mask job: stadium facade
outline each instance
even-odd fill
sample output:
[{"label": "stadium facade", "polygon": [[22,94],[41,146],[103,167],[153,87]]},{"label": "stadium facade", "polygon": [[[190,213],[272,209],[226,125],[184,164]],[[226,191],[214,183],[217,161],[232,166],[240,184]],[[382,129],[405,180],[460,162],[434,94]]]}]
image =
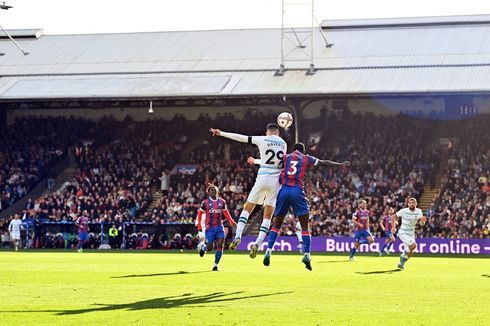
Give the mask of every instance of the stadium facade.
[{"label": "stadium facade", "polygon": [[[84,117],[99,116],[84,109],[115,109],[148,106],[147,101],[154,100],[154,107],[220,107],[256,107],[271,106],[298,112],[305,110],[305,115],[314,116],[320,107],[331,109],[348,107],[353,110],[380,110],[385,113],[409,110],[414,107],[429,111],[446,112],[450,116],[457,115],[462,108],[475,108],[481,112],[490,109],[490,15],[412,18],[322,21],[321,28],[333,47],[326,47],[319,30],[315,30],[315,74],[306,74],[308,67],[303,61],[287,64],[284,76],[276,76],[280,62],[280,29],[219,30],[205,31],[70,35],[44,35],[41,29],[9,31],[30,54],[24,57],[4,36],[0,41],[0,91],[1,121],[12,121],[6,115],[27,114],[26,110],[70,109],[71,114],[77,114],[76,109],[82,109]],[[158,113],[166,116],[167,109]],[[24,114],[15,109],[23,109]]]}]

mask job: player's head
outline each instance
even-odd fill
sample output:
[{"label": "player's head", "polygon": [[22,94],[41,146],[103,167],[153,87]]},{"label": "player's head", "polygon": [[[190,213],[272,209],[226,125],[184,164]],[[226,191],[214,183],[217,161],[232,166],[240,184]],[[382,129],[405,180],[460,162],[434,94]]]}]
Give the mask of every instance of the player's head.
[{"label": "player's head", "polygon": [[359,204],[359,207],[362,209],[366,209],[367,205],[367,202],[365,200],[361,200]]},{"label": "player's head", "polygon": [[266,135],[269,136],[274,135],[278,135],[280,134],[280,130],[278,125],[274,123],[269,123],[267,126]]},{"label": "player's head", "polygon": [[408,207],[412,210],[414,210],[417,206],[417,201],[416,199],[412,197],[413,198],[409,198],[408,203]]},{"label": "player's head", "polygon": [[387,212],[389,215],[393,215],[394,213],[394,208],[393,207],[389,207],[387,208]]},{"label": "player's head", "polygon": [[210,183],[207,189],[207,193],[211,198],[216,199],[218,195],[218,188],[215,186],[211,184]]},{"label": "player's head", "polygon": [[19,214],[15,214],[14,217],[14,219],[20,219],[20,215]]},{"label": "player's head", "polygon": [[296,143],[295,143],[293,147],[293,151],[297,151],[296,150],[304,154],[306,153],[305,145],[302,143],[298,143],[300,142]]}]

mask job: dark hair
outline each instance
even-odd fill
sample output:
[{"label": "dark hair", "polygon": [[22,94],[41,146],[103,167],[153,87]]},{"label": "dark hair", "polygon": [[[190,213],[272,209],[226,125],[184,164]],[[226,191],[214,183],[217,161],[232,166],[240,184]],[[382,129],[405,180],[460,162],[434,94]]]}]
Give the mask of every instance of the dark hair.
[{"label": "dark hair", "polygon": [[297,150],[304,154],[306,152],[305,147],[306,146],[302,143],[295,143],[293,147],[293,151],[296,151]]},{"label": "dark hair", "polygon": [[278,131],[280,130],[278,125],[275,123],[269,123],[267,126],[267,130],[273,130]]}]

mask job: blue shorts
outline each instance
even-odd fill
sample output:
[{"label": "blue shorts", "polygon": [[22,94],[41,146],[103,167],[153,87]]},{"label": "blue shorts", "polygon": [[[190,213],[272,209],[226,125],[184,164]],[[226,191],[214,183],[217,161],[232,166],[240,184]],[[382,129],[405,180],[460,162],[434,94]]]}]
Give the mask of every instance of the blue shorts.
[{"label": "blue shorts", "polygon": [[79,231],[78,233],[78,237],[79,241],[88,241],[88,232],[86,231]]},{"label": "blue shorts", "polygon": [[357,230],[354,235],[355,239],[356,242],[360,242],[361,239],[367,239],[368,237],[372,237],[371,233],[367,230]]},{"label": "blue shorts", "polygon": [[224,231],[224,227],[222,226],[218,226],[218,227],[206,229],[205,238],[206,236],[206,243],[212,243],[217,239],[224,239],[225,234]]},{"label": "blue shorts", "polygon": [[390,231],[385,231],[385,234],[387,238],[391,238],[392,236],[392,232]]},{"label": "blue shorts", "polygon": [[309,213],[309,204],[304,192],[303,189],[298,186],[289,186],[283,185],[278,193],[275,211],[273,216],[286,216],[291,206],[296,216],[303,216]]}]

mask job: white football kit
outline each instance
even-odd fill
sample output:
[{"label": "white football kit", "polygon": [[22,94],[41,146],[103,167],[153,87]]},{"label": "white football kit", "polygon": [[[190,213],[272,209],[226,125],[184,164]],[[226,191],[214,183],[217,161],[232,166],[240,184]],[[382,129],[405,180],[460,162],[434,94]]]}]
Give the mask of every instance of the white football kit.
[{"label": "white football kit", "polygon": [[398,232],[398,236],[403,243],[407,247],[415,243],[415,228],[418,221],[423,215],[422,210],[416,207],[414,211],[412,211],[408,208],[404,208],[395,213],[397,217],[401,217],[402,221],[401,226]]},{"label": "white football kit", "polygon": [[12,241],[16,240],[20,240],[21,236],[21,231],[22,221],[18,219],[12,219],[9,225],[10,236]]},{"label": "white football kit", "polygon": [[260,155],[260,167],[258,171],[256,181],[252,189],[249,194],[247,201],[254,204],[261,205],[267,205],[275,207],[277,195],[280,188],[279,177],[281,173],[283,165],[283,158],[287,151],[287,144],[280,136],[247,136],[233,133],[221,132],[220,136],[237,141],[256,145],[259,149]]}]

